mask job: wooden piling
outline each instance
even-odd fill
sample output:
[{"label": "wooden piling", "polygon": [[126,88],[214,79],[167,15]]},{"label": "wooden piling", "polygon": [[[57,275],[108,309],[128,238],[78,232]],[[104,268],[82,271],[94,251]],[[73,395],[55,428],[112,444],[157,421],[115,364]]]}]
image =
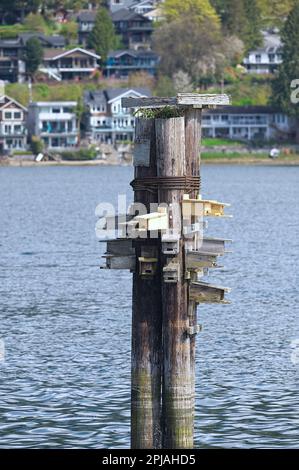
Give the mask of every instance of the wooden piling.
[{"label": "wooden piling", "polygon": [[[163,107],[171,107],[174,115],[185,117],[150,119],[138,118],[136,124],[136,139],[138,151],[134,158],[135,172],[134,190],[136,202],[144,204],[150,214],[132,219],[139,226],[139,233],[147,233],[147,239],[132,240],[136,263],[133,284],[132,364],[131,448],[147,449],[154,448],[180,449],[193,448],[195,393],[195,340],[198,332],[196,306],[203,303],[228,303],[224,297],[228,289],[196,280],[202,267],[216,267],[216,256],[224,254],[224,240],[206,239],[204,252],[199,251],[200,216],[223,217],[225,204],[200,199],[199,188],[202,108],[229,104],[229,97],[225,95],[204,95],[183,93],[171,98],[148,97],[144,98],[127,97],[122,99],[123,108],[150,108],[152,115],[169,115],[169,110],[163,114]],[[182,210],[187,215],[193,209],[193,219],[187,227],[182,227]],[[152,212],[150,203],[166,204],[169,210],[168,216],[162,207]],[[108,258],[110,268],[121,261]],[[132,256],[127,255],[126,266],[131,266]],[[158,232],[158,238],[152,238],[152,231]],[[150,139],[150,158],[147,157]],[[195,252],[188,255],[188,249]]]},{"label": "wooden piling", "polygon": [[[162,341],[162,311],[161,288],[161,269],[157,269],[157,274],[151,279],[146,280],[141,277],[137,265],[133,280],[133,305],[132,328],[131,395],[131,449],[152,449],[161,447],[161,377],[162,359],[161,355]],[[139,118],[136,121],[136,140],[151,140],[149,166],[135,166],[135,178],[155,177],[157,175],[155,143],[155,120]],[[135,190],[134,201],[145,205],[150,213],[150,203],[157,203],[158,193],[141,190]],[[137,264],[141,253],[142,246],[148,243],[147,240],[133,240],[135,248]],[[160,240],[150,240],[151,245],[157,245]]]},{"label": "wooden piling", "polygon": [[[186,172],[186,176],[200,176],[201,138],[201,130],[202,110],[198,109],[188,108],[185,113],[185,144]],[[192,403],[193,425],[194,426],[195,405],[195,401],[196,353],[196,335],[190,336],[190,360],[191,382]],[[197,323],[197,306],[195,302],[188,299],[188,312],[191,327],[196,327]],[[191,280],[196,280],[198,275],[194,272],[191,272]],[[195,191],[189,196],[196,199],[198,195]]]},{"label": "wooden piling", "polygon": [[[188,310],[188,284],[184,278],[184,268],[180,273],[179,281],[173,284],[163,283],[162,288],[163,322],[163,358],[162,429],[162,448],[172,449],[193,448],[193,421],[190,359],[191,355],[190,348],[190,338],[187,333],[189,325]],[[157,168],[159,177],[169,177],[184,176],[186,171],[185,146],[185,121],[183,117],[163,119],[156,119],[156,138]],[[173,227],[181,234],[181,216],[180,205],[184,191],[167,189],[161,187],[159,191],[159,203],[166,203],[172,206],[171,222]],[[184,267],[184,251],[182,238],[180,244],[180,250],[176,260],[180,266]],[[163,255],[163,264],[167,263],[167,256]]]}]

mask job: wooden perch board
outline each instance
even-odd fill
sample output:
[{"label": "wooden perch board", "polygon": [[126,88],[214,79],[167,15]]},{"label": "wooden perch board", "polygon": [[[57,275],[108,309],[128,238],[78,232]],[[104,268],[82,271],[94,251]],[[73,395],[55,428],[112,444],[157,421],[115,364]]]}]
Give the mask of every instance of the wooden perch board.
[{"label": "wooden perch board", "polygon": [[184,107],[189,106],[198,108],[198,107],[221,106],[230,104],[230,97],[225,94],[203,94],[205,95],[194,93],[180,93],[175,97],[166,98],[160,97],[153,97],[137,98],[127,97],[122,99],[122,107],[127,108],[159,108],[169,106],[182,106]]}]

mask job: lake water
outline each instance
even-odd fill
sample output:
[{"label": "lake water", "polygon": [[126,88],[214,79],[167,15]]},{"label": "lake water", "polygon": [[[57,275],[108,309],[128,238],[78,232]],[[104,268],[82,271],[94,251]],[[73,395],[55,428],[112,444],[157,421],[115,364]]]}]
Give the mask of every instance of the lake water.
[{"label": "lake water", "polygon": [[[50,167],[46,168],[0,168],[0,447],[67,448],[129,448],[131,281],[131,273],[99,270],[104,246],[95,239],[95,207],[100,200],[115,202],[117,193],[127,193],[130,201],[129,182],[132,178],[132,168],[104,167]],[[202,167],[203,196],[216,198],[232,204],[233,219],[211,221],[205,234],[233,239],[232,253],[221,260],[226,267],[213,273],[209,279],[234,289],[229,295],[232,305],[208,305],[198,308],[199,319],[205,330],[197,337],[197,394],[195,439],[196,447],[257,447],[290,448],[299,447],[299,362],[291,345],[299,336],[298,296],[299,206],[299,167],[272,167],[216,166]]]}]

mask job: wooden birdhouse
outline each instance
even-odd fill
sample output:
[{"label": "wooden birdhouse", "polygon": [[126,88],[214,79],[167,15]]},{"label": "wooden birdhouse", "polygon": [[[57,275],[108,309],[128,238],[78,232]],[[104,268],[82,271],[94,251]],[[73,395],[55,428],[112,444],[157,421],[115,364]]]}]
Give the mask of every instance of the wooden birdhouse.
[{"label": "wooden birdhouse", "polygon": [[136,263],[136,259],[135,255],[124,256],[120,256],[107,254],[102,257],[106,259],[106,268],[109,269],[122,270],[126,270],[135,271]]},{"label": "wooden birdhouse", "polygon": [[138,258],[139,262],[139,273],[142,278],[147,279],[153,278],[155,276],[157,269],[158,258],[150,258],[140,257]]},{"label": "wooden birdhouse", "polygon": [[192,271],[202,270],[204,268],[213,268],[217,267],[217,261],[218,255],[213,253],[206,253],[199,251],[192,251],[186,253],[186,269]]},{"label": "wooden birdhouse", "polygon": [[204,237],[200,246],[199,250],[203,253],[216,253],[219,255],[223,255],[227,252],[226,249],[226,243],[232,242],[229,240],[213,238],[208,238]]},{"label": "wooden birdhouse", "polygon": [[191,300],[199,304],[204,303],[218,303],[227,304],[231,302],[224,300],[225,293],[230,292],[231,289],[217,286],[205,282],[201,282],[191,282],[190,285],[190,292],[189,290],[190,300]]},{"label": "wooden birdhouse", "polygon": [[155,231],[168,230],[169,226],[167,208],[161,207],[156,212],[134,217],[128,224],[128,227],[133,229],[137,234],[142,232]]},{"label": "wooden birdhouse", "polygon": [[179,253],[180,245],[180,237],[179,235],[172,232],[166,232],[168,233],[162,235],[162,250],[163,254],[168,255],[176,255]]},{"label": "wooden birdhouse", "polygon": [[165,283],[175,283],[179,282],[180,276],[180,267],[179,263],[169,262],[163,269],[163,279]]},{"label": "wooden birdhouse", "polygon": [[205,216],[216,217],[229,217],[224,214],[225,207],[229,207],[231,205],[212,200],[203,200],[200,195],[197,199],[190,199],[189,194],[184,194],[182,204],[182,214],[184,219],[200,218]]},{"label": "wooden birdhouse", "polygon": [[133,248],[132,244],[132,240],[124,238],[118,238],[120,239],[108,240],[107,243],[107,249],[106,254],[114,255],[119,256],[126,256],[135,255],[135,248]]}]

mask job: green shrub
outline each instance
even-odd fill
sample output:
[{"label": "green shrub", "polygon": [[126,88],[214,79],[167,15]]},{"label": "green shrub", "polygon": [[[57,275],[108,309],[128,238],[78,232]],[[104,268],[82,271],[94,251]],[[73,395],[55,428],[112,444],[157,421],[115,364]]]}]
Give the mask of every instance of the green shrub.
[{"label": "green shrub", "polygon": [[44,147],[44,143],[43,142],[40,138],[36,136],[32,136],[30,146],[33,154],[36,155],[43,152]]},{"label": "green shrub", "polygon": [[90,148],[84,148],[77,150],[77,149],[66,151],[61,152],[60,154],[63,160],[72,161],[81,161],[92,160],[96,158],[97,154],[96,149],[92,147]]}]

